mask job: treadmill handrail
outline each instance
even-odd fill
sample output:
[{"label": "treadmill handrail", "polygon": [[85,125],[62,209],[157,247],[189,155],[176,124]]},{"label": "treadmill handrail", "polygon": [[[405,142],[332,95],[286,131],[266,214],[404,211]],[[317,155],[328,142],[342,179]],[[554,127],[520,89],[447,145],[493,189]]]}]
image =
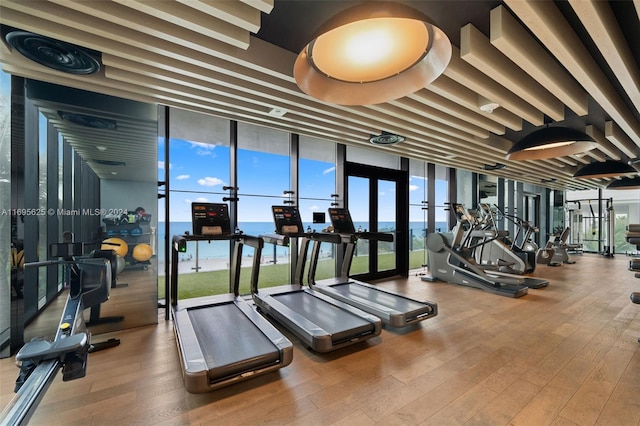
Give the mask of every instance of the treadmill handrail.
[{"label": "treadmill handrail", "polygon": [[364,239],[372,241],[394,242],[394,234],[387,232],[380,232],[364,231],[362,232],[357,232],[353,234],[354,239],[358,240],[359,239]]},{"label": "treadmill handrail", "polygon": [[239,294],[239,287],[241,263],[242,246],[246,244],[254,248],[253,264],[251,280],[253,286],[254,280],[257,284],[259,264],[264,243],[263,238],[239,233],[212,235],[194,235],[186,233],[182,235],[174,235],[172,238],[172,256],[171,260],[169,292],[165,296],[165,309],[170,309],[171,306],[177,305],[178,297],[178,253],[186,251],[186,242],[191,241],[214,241],[235,240],[237,243],[234,248],[235,252],[230,270],[230,281],[233,288],[233,292],[237,297]]}]

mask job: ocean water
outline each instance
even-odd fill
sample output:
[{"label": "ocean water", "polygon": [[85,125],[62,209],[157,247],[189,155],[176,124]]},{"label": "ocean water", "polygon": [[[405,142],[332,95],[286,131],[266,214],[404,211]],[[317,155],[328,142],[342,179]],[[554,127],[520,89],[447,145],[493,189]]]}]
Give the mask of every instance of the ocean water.
[{"label": "ocean water", "polygon": [[[188,245],[186,253],[181,253],[180,257],[184,259],[195,259],[197,254],[198,259],[210,259],[227,258],[229,254],[229,245],[227,241],[218,241],[206,242],[202,241],[197,243],[191,242]],[[245,222],[239,224],[240,230],[247,235],[258,235],[274,232],[274,222]],[[265,245],[262,256],[269,257],[275,257],[288,256],[290,248],[271,245]],[[182,235],[187,231],[192,234],[192,222],[170,222],[170,235]],[[157,258],[160,262],[164,261],[164,222],[158,222]],[[410,222],[410,231],[414,239],[421,239],[424,235],[424,226],[422,222]],[[381,222],[378,230],[390,232],[395,230],[393,222]],[[327,224],[302,223],[305,228],[310,227],[314,231],[321,231]],[[248,247],[243,250],[243,256],[253,256],[253,248]],[[446,222],[436,222],[436,229],[446,230]],[[354,222],[355,228],[367,229],[365,222]]]}]

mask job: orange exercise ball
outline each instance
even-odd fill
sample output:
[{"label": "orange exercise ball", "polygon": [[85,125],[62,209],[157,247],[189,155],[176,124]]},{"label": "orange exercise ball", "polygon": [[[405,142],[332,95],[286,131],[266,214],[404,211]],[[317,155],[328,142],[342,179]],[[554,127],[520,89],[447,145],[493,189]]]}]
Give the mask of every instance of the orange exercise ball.
[{"label": "orange exercise ball", "polygon": [[124,257],[128,254],[128,244],[123,240],[119,238],[108,238],[103,241],[101,246],[101,250],[111,250],[115,251],[117,255]]},{"label": "orange exercise ball", "polygon": [[153,255],[151,246],[147,244],[141,243],[143,244],[138,244],[133,248],[132,255],[135,260],[139,262],[145,262],[149,260]]}]

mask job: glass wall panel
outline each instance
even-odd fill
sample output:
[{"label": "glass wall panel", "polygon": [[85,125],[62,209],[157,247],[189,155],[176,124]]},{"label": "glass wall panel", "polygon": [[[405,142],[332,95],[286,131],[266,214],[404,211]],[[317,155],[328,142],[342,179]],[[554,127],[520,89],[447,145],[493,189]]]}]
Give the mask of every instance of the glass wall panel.
[{"label": "glass wall panel", "polygon": [[464,205],[468,208],[472,208],[474,196],[476,189],[473,185],[473,172],[465,170],[459,169],[456,172],[457,196],[457,202]]},{"label": "glass wall panel", "polygon": [[[43,212],[47,212],[47,139],[48,135],[47,128],[47,121],[44,115],[39,113],[38,150],[38,211]],[[39,261],[47,260],[47,249],[48,245],[47,232],[46,214],[37,214],[38,226],[38,252],[37,257]],[[41,309],[47,302],[47,273],[50,268],[42,267],[38,269],[38,309]]]},{"label": "glass wall panel", "polygon": [[410,160],[409,165],[409,220],[410,224],[409,229],[409,269],[415,269],[423,267],[428,263],[426,247],[426,240],[428,225],[428,217],[427,188],[428,184],[427,171],[427,166],[425,162],[414,160]]},{"label": "glass wall panel", "polygon": [[[58,192],[57,209],[64,209],[64,158],[64,140],[62,135],[58,134],[58,171],[57,175],[58,183]],[[64,285],[63,276],[63,267],[61,264],[58,268],[57,278],[58,276],[58,291],[61,291]],[[57,234],[56,238],[60,238],[63,234],[64,230],[64,223],[62,218],[58,217],[57,224]]]},{"label": "glass wall panel", "polygon": [[447,168],[436,164],[435,173],[435,199],[433,204],[435,205],[435,228],[436,232],[447,232],[451,226],[449,225],[451,216],[447,203],[449,202],[448,196],[449,192],[448,185]]},{"label": "glass wall panel", "polygon": [[[370,179],[353,176],[349,176],[348,181],[349,201],[348,205],[354,224],[356,231],[366,231],[371,230],[369,220],[370,215],[369,210],[370,202],[369,198],[370,190]],[[370,272],[369,263],[369,246],[370,244],[368,240],[360,239],[357,242],[351,267],[350,275],[356,275]]]},{"label": "glass wall panel", "polygon": [[11,287],[11,278],[17,271],[17,266],[10,259],[13,248],[9,242],[13,243],[12,234],[12,215],[9,209],[12,205],[11,200],[11,163],[11,76],[0,70],[0,205],[4,210],[0,210],[0,241],[4,242],[0,246],[0,358],[9,357],[10,353],[12,299],[16,301],[18,294]]},{"label": "glass wall panel", "polygon": [[[169,165],[164,157],[165,148],[163,136],[159,140],[158,181],[165,181],[165,168],[169,167],[169,215],[170,219],[169,236],[180,235],[186,232],[193,233],[192,227],[191,206],[192,202],[203,202],[222,203],[230,193],[222,188],[231,184],[230,169],[230,124],[228,120],[203,114],[172,108],[169,113],[170,121]],[[180,275],[179,298],[186,298],[230,292],[228,278],[229,274],[230,250],[230,241],[213,241],[209,242],[190,242],[186,252],[179,255],[178,271]],[[163,245],[165,240],[165,216],[163,199],[159,204],[160,220],[157,240]],[[163,246],[158,252],[159,264],[159,287],[164,294],[165,251]]]},{"label": "glass wall panel", "polygon": [[[237,163],[238,185],[238,225],[245,234],[259,235],[263,233],[272,233],[274,229],[271,207],[275,205],[281,205],[286,199],[284,192],[291,189],[289,137],[287,133],[238,122],[238,140]],[[271,266],[288,264],[290,251],[287,247],[272,247],[267,246],[264,250],[263,262],[269,262]],[[291,280],[288,274],[274,273],[276,269],[270,269],[265,265],[261,270],[261,285],[285,284]],[[247,246],[243,253],[242,264],[249,266],[255,251]],[[241,294],[250,294],[248,275],[244,274],[240,290]]]},{"label": "glass wall panel", "polygon": [[566,196],[565,222],[571,229],[569,242],[583,244],[583,250],[587,252],[605,251],[609,244],[609,232],[613,237],[612,245],[615,253],[637,254],[637,248],[626,241],[625,234],[627,225],[640,223],[639,203],[640,199],[640,190],[605,190],[601,194],[601,200],[598,201],[598,190],[578,191],[567,191]]},{"label": "glass wall panel", "polygon": [[[494,176],[490,176],[482,174],[478,176],[479,195],[478,198],[480,203],[484,203],[493,206],[498,204],[498,178]],[[473,209],[477,208],[477,206],[467,205],[467,209]]]},{"label": "glass wall panel", "polygon": [[378,247],[378,271],[386,271],[396,269],[396,248],[395,250],[397,213],[396,198],[397,185],[395,181],[391,181],[380,179],[378,181],[378,223],[377,228],[378,232],[392,233],[394,236],[394,242],[385,242],[381,241],[377,243]]},{"label": "glass wall panel", "polygon": [[[335,200],[330,196],[336,192],[336,143],[300,135],[299,139],[298,184],[299,192],[298,205],[305,229],[310,229],[319,232],[327,228],[330,224],[327,214],[328,209]],[[316,271],[316,279],[325,279],[335,276],[335,260],[336,246],[332,244],[323,243],[321,250],[321,256]],[[324,222],[314,222],[314,213],[324,213]]]}]

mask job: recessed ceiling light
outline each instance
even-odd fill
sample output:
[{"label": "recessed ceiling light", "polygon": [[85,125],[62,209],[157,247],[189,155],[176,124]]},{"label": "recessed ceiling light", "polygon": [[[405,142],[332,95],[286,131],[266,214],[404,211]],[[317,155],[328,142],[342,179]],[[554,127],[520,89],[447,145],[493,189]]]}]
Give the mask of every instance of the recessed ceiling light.
[{"label": "recessed ceiling light", "polygon": [[281,117],[285,115],[288,111],[284,109],[280,108],[273,108],[269,110],[268,114],[272,116],[279,117]]}]

